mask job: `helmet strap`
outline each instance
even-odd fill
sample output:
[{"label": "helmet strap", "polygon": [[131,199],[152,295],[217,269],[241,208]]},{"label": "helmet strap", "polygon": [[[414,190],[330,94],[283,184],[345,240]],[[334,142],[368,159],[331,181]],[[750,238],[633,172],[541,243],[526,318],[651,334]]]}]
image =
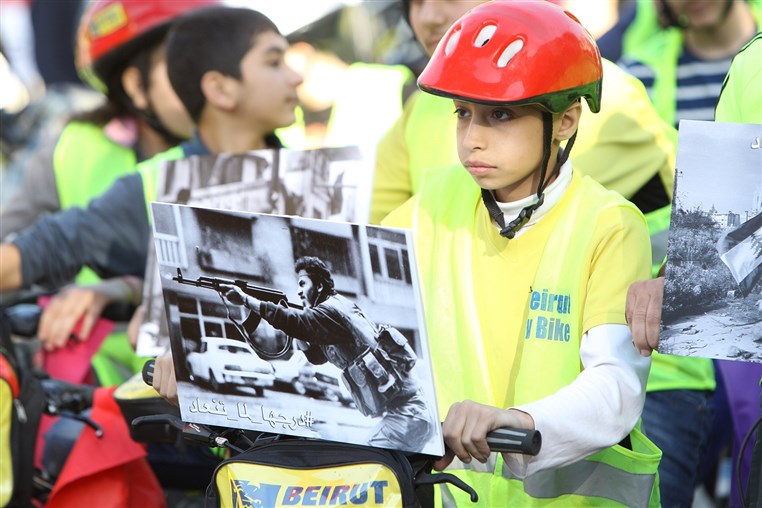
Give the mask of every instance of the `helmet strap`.
[{"label": "helmet strap", "polygon": [[[542,111],[543,129],[543,156],[540,168],[540,180],[538,186],[536,202],[523,208],[515,219],[506,225],[503,212],[499,207],[492,191],[485,189],[481,191],[483,201],[489,213],[491,218],[500,228],[500,235],[508,239],[513,239],[519,229],[525,225],[531,218],[533,214],[544,202],[544,190],[546,186],[546,170],[549,162],[551,150],[553,121],[551,112]],[[567,159],[563,158],[563,162],[559,159],[554,167],[552,174],[556,174],[560,169],[560,165]],[[572,144],[574,136],[569,140]]]}]

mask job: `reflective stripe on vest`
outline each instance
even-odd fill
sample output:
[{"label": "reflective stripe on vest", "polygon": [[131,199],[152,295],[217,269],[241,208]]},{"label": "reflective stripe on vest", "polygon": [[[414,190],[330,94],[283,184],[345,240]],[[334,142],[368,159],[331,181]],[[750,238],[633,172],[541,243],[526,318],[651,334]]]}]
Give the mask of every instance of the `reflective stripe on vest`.
[{"label": "reflective stripe on vest", "polygon": [[[60,204],[62,211],[71,207],[86,207],[91,200],[105,192],[115,180],[122,176],[135,171],[136,159],[134,151],[109,139],[100,126],[82,122],[71,122],[63,130],[56,145],[53,156],[53,165]],[[84,267],[76,277],[76,282],[81,285],[91,284],[101,280],[90,268]]]},{"label": "reflective stripe on vest", "polygon": [[[479,317],[472,298],[461,296],[472,294],[473,286],[469,270],[453,270],[452,266],[471,266],[472,233],[481,214],[487,214],[481,202],[479,190],[466,171],[443,170],[438,177],[427,180],[418,200],[413,217],[416,246],[422,277],[422,286],[427,308],[437,308],[437,319],[428,321],[428,335],[437,338],[437,347],[431,351],[441,412],[445,412],[452,401],[467,399],[493,401],[498,399],[490,391],[480,359],[485,353],[480,336]],[[581,178],[575,174],[571,185],[576,187],[576,192],[546,245],[532,288],[553,288],[555,293],[570,295],[570,311],[563,313],[571,331],[568,348],[545,349],[540,341],[522,341],[521,363],[516,366],[514,405],[540,399],[571,383],[581,372],[581,362],[569,361],[568,350],[578,351],[582,333],[580,303],[585,301],[586,287],[579,278],[591,256],[591,241],[598,215],[608,207],[634,206],[617,194],[605,190],[587,177]],[[525,484],[511,476],[505,478],[502,457],[495,453],[489,470],[478,463],[447,471],[459,476],[476,489],[485,505],[497,503],[520,506],[548,498],[561,498],[569,504],[611,505],[612,501],[631,506],[634,500],[641,506],[658,505],[657,470],[661,452],[638,431],[631,432],[633,450],[613,446],[574,464],[535,475]],[[462,368],[475,382],[466,382],[459,376],[437,375],[437,366],[442,367],[455,354]],[[446,489],[441,500],[444,504],[461,502],[460,491]],[[447,199],[448,206],[441,206],[442,196],[455,196],[459,199]],[[525,313],[529,319],[533,316],[527,300]],[[464,467],[475,467],[482,471],[467,470]],[[542,383],[536,382],[541,372]],[[584,250],[574,246],[589,246]]]}]

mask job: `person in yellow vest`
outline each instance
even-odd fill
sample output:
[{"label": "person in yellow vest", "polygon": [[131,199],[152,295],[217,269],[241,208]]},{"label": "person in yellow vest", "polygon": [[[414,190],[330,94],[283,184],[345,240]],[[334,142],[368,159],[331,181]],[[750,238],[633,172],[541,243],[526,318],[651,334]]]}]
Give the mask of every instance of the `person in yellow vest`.
[{"label": "person in yellow vest", "polygon": [[[651,236],[652,254],[652,273],[656,273],[665,259],[674,174],[677,132],[659,117],[641,83],[610,62],[603,60],[603,94],[601,111],[595,115],[586,115],[581,123],[574,149],[570,156],[575,169],[629,199],[645,214]],[[692,498],[712,425],[711,403],[715,386],[713,363],[707,359],[656,355],[654,357],[647,387],[648,394],[643,417],[644,429],[663,450],[664,458],[660,465],[660,484],[672,494],[684,499]],[[450,100],[419,92],[406,104],[405,113],[379,145],[372,203],[372,220],[377,221],[420,189],[425,178],[457,160],[454,135],[456,120]],[[403,2],[414,33],[429,55],[433,52],[444,31],[455,19],[481,1],[441,2],[434,0]],[[674,425],[681,425],[681,431],[674,432]],[[680,443],[680,448],[670,447],[670,443]]]},{"label": "person in yellow vest", "polygon": [[[666,8],[666,0],[635,0],[629,2],[621,8],[619,17],[614,25],[597,39],[602,57],[612,61],[618,61],[623,55],[630,54],[662,30],[675,26],[678,22]],[[762,5],[761,0],[743,0],[752,5]]]},{"label": "person in yellow vest", "polygon": [[[24,181],[14,197],[4,206],[0,221],[0,237],[6,238],[29,226],[42,214],[85,205],[108,188],[118,177],[134,171],[136,163],[165,150],[192,135],[192,121],[172,89],[166,73],[164,38],[173,19],[183,12],[218,3],[214,0],[167,2],[150,1],[141,3],[108,0],[91,3],[82,15],[77,42],[77,68],[83,80],[106,95],[106,102],[96,109],[73,117],[53,144],[40,150],[26,167]],[[102,281],[86,267],[76,276],[76,285],[68,286],[50,301],[41,318],[37,334],[46,350],[58,349],[66,344],[76,323],[82,318],[78,339],[86,341],[95,322],[107,304],[117,300],[139,303],[141,295],[141,280],[135,277],[120,277]],[[112,333],[92,360],[99,385],[116,385],[141,367],[142,361],[135,356],[124,333]]]},{"label": "person in yellow vest", "polygon": [[[762,34],[757,34],[733,59],[729,71],[724,80],[715,113],[715,121],[762,124],[762,45]],[[626,312],[634,343],[643,356],[648,356],[658,349],[664,286],[663,272],[661,277],[632,284],[628,291]],[[752,460],[750,466],[748,506],[758,506],[762,484],[762,432],[758,432]],[[744,477],[749,470],[748,464],[744,471],[735,473]]]},{"label": "person in yellow vest", "polygon": [[[568,159],[582,115],[581,99],[585,97],[591,112],[599,111],[603,68],[595,41],[574,17],[551,3],[497,0],[474,7],[447,31],[417,82],[422,91],[454,100],[457,148],[462,165],[437,171],[424,181],[419,193],[383,220],[384,225],[413,228],[437,393],[447,451],[435,465],[461,477],[476,489],[484,506],[543,506],[549,504],[599,506],[658,506],[658,449],[637,429],[650,362],[634,350],[624,316],[627,286],[650,273],[648,233],[644,217],[631,202],[574,171]],[[490,453],[484,436],[500,426],[535,428],[543,434],[543,449],[534,457]],[[439,486],[436,500],[446,506],[471,504],[461,493]]]},{"label": "person in yellow vest", "polygon": [[[715,113],[715,121],[722,122],[753,123],[762,124],[762,55],[762,33],[758,33],[733,59],[729,72],[725,79]],[[751,459],[737,473],[744,479],[748,471],[748,479],[745,499],[740,499],[748,506],[759,506],[762,502],[762,425],[756,429],[754,446]],[[760,395],[760,406],[757,418],[762,411],[762,395]],[[642,342],[642,336],[638,340]],[[742,492],[737,493],[741,496]]]},{"label": "person in yellow vest", "polygon": [[[656,109],[665,121],[677,127],[682,119],[712,121],[722,83],[735,54],[762,26],[762,6],[759,1],[721,0],[709,2],[698,0],[654,0],[663,15],[665,27],[637,45],[629,47],[618,63],[643,82]],[[733,394],[741,391],[748,381],[759,377],[752,372],[744,380],[745,367],[735,362],[694,357],[678,357],[654,353],[654,365],[648,388],[649,394],[643,414],[643,429],[664,452],[660,474],[663,501],[670,506],[691,506],[695,487],[701,482],[701,470],[712,469],[720,460],[725,447],[733,438],[729,401]],[[691,422],[691,428],[678,429],[663,425],[663,421]],[[688,411],[695,416],[691,419],[684,418]],[[688,430],[701,432],[694,436]]]},{"label": "person in yellow vest", "polygon": [[[611,62],[604,60],[603,108],[599,114],[587,117],[581,125],[572,161],[581,173],[591,176],[609,189],[617,191],[634,203],[646,215],[651,233],[653,265],[657,271],[666,254],[667,232],[674,176],[676,131],[659,118],[641,84]],[[371,207],[371,222],[376,223],[418,191],[424,178],[431,172],[457,162],[454,138],[455,119],[450,101],[418,92],[412,95],[405,106],[404,113],[380,142],[378,148]],[[481,1],[466,0],[442,2],[434,0],[403,0],[402,6],[415,35],[427,54],[432,54],[444,31],[454,20]]]}]

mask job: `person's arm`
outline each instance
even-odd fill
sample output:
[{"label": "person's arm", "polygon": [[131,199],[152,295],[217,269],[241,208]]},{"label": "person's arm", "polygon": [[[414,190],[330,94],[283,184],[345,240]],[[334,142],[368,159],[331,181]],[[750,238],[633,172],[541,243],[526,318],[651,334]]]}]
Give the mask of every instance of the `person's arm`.
[{"label": "person's arm", "polygon": [[[586,114],[580,125],[578,137],[570,156],[575,169],[597,181],[610,190],[614,190],[633,202],[643,210],[648,211],[667,205],[671,201],[674,176],[677,130],[663,121],[651,102],[642,83],[611,62],[604,60],[603,96],[601,100],[602,108],[598,114]],[[646,186],[653,178],[662,185],[652,188]],[[641,195],[646,189],[650,190],[649,195]]]},{"label": "person's arm", "polygon": [[405,131],[409,115],[418,96],[414,94],[406,103],[402,114],[391,128],[379,142],[376,153],[376,161],[370,213],[370,223],[375,224],[380,224],[382,219],[412,196],[412,187],[410,176],[408,148],[405,137]]},{"label": "person's arm", "polygon": [[64,346],[69,339],[75,326],[81,319],[81,325],[77,339],[84,341],[89,339],[91,331],[107,305],[111,303],[120,301],[138,305],[141,297],[142,281],[136,277],[125,276],[103,280],[89,286],[78,286],[74,285],[66,287],[51,299],[41,315],[37,334],[46,350],[53,350]]},{"label": "person's arm", "polygon": [[650,368],[651,360],[639,355],[632,346],[630,333],[625,325],[601,325],[590,330],[582,338],[580,356],[584,369],[572,383],[546,398],[514,408],[530,415],[543,436],[543,448],[536,457],[528,457],[512,454],[505,454],[506,464],[520,478],[542,470],[570,464],[619,442],[632,430],[641,414],[645,396],[646,382]]},{"label": "person's arm", "polygon": [[[339,310],[327,305],[321,305],[299,309],[284,307],[270,302],[262,301],[242,291],[239,287],[231,285],[222,285],[221,289],[226,290],[225,297],[230,303],[244,306],[253,314],[260,317],[276,328],[295,338],[300,339],[310,344],[319,344],[341,343],[346,340],[348,333]],[[252,320],[247,319],[244,325]],[[246,327],[248,332],[253,332]]]},{"label": "person's arm", "polygon": [[22,288],[21,262],[21,254],[16,246],[10,243],[0,244],[0,291],[7,291]]},{"label": "person's arm", "polygon": [[13,254],[1,261],[3,279],[0,283],[0,289],[5,290],[39,284],[60,287],[72,279],[83,266],[89,266],[103,278],[125,275],[143,276],[144,272],[150,233],[143,191],[142,178],[138,172],[118,179],[107,192],[91,201],[86,209],[71,208],[51,216],[45,216],[13,240],[19,258],[15,259]]},{"label": "person's arm", "polygon": [[60,211],[60,202],[53,163],[53,152],[55,144],[51,144],[34,153],[29,160],[24,162],[24,168],[23,179],[13,195],[7,202],[2,205],[2,213],[0,213],[0,239],[6,239],[11,235],[19,232],[34,223],[41,214]]}]

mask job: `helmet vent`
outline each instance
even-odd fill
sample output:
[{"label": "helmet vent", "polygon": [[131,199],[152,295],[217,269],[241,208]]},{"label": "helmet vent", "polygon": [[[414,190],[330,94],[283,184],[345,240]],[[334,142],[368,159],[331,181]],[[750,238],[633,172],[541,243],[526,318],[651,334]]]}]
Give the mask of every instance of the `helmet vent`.
[{"label": "helmet vent", "polygon": [[450,56],[453,52],[461,36],[461,32],[460,27],[450,34],[450,36],[445,47],[445,55]]},{"label": "helmet vent", "polygon": [[484,26],[479,32],[473,44],[477,47],[482,47],[486,45],[491,39],[497,29],[497,26],[493,24],[489,24]]},{"label": "helmet vent", "polygon": [[497,66],[500,68],[504,68],[512,59],[523,47],[524,43],[522,39],[517,39],[509,44],[503,51],[500,56],[497,62]]}]

